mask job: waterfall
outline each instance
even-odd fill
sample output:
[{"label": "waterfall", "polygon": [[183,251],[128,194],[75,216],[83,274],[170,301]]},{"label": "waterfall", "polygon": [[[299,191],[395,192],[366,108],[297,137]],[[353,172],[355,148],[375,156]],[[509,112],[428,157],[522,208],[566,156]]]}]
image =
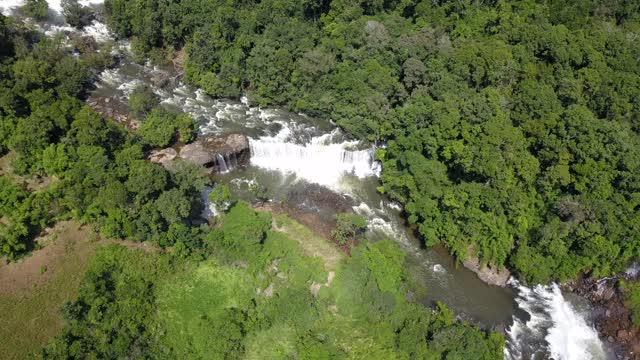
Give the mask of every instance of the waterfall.
[{"label": "waterfall", "polygon": [[603,346],[596,331],[576,309],[563,295],[558,285],[554,284],[547,286],[536,285],[533,289],[521,285],[513,279],[511,283],[518,291],[517,302],[519,307],[528,313],[529,319],[525,321],[514,317],[514,323],[507,331],[509,341],[505,350],[505,359],[514,360],[526,357],[534,358],[534,354],[547,355],[556,360],[603,360],[607,359]]},{"label": "waterfall", "polygon": [[374,149],[360,150],[349,150],[348,147],[355,145],[355,142],[328,143],[326,136],[315,138],[308,144],[302,145],[286,141],[279,137],[264,137],[250,140],[251,163],[256,166],[271,170],[277,170],[286,173],[294,173],[299,177],[311,182],[323,185],[336,189],[341,177],[346,174],[351,174],[361,178],[369,176],[376,176],[374,156]]},{"label": "waterfall", "polygon": [[229,170],[228,163],[223,155],[219,154],[216,154],[216,160],[218,171],[221,173],[227,173]]}]

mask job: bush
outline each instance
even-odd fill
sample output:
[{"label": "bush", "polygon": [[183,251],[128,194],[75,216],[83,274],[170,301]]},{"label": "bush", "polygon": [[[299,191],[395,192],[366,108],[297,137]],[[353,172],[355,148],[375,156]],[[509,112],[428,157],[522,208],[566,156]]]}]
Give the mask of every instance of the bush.
[{"label": "bush", "polygon": [[139,130],[140,134],[147,144],[158,147],[165,147],[172,143],[175,138],[176,132],[176,116],[161,108],[155,108],[149,115],[143,123]]},{"label": "bush", "polygon": [[183,143],[187,144],[192,142],[196,139],[198,131],[198,125],[195,121],[191,116],[186,114],[182,114],[177,117],[176,120],[179,136],[179,140]]},{"label": "bush", "polygon": [[76,0],[62,0],[61,3],[62,8],[62,12],[68,24],[77,28],[82,28],[90,24],[94,20],[94,15],[91,9],[82,5]]},{"label": "bush", "polygon": [[345,213],[336,215],[337,221],[336,226],[332,232],[332,238],[341,245],[345,245],[349,240],[356,240],[359,236],[363,234],[367,227],[367,222],[365,218],[357,214]]},{"label": "bush", "polygon": [[138,85],[133,91],[130,95],[128,104],[131,112],[135,117],[141,118],[145,117],[152,109],[159,105],[159,99],[158,97],[149,86],[143,85]]},{"label": "bush", "polygon": [[25,15],[29,16],[37,20],[43,20],[47,19],[48,15],[49,8],[46,0],[27,0],[25,4],[22,9]]}]

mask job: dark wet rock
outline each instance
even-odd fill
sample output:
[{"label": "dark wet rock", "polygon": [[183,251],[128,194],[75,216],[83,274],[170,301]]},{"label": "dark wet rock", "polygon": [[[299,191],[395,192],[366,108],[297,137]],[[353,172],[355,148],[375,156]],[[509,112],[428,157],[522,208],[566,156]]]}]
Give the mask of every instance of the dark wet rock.
[{"label": "dark wet rock", "polygon": [[624,359],[640,360],[640,329],[632,322],[632,313],[625,303],[625,296],[620,286],[620,279],[627,276],[623,273],[617,276],[601,279],[596,279],[584,276],[568,283],[563,285],[564,288],[584,297],[591,303],[592,309],[591,315],[594,320],[595,327],[599,334],[601,339],[607,343],[608,347],[614,351],[616,355]]},{"label": "dark wet rock", "polygon": [[249,165],[250,159],[250,150],[248,140],[246,136],[238,134],[232,134],[222,137],[211,137],[201,138],[194,142],[183,146],[180,150],[179,157],[195,164],[209,168],[217,172],[225,172],[237,167]]}]

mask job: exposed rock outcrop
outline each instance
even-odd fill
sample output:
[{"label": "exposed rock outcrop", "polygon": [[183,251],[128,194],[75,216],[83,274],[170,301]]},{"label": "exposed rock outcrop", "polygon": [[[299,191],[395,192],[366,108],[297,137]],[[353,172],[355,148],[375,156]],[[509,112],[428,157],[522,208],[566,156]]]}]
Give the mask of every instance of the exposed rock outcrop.
[{"label": "exposed rock outcrop", "polygon": [[479,278],[486,283],[496,286],[505,287],[508,281],[511,276],[510,272],[504,267],[500,268],[492,268],[482,264],[480,260],[474,253],[470,251],[470,254],[467,259],[463,261],[463,265],[468,269],[476,273]]},{"label": "exposed rock outcrop", "polygon": [[625,296],[620,283],[620,278],[627,278],[625,273],[618,276],[604,279],[597,279],[585,277],[572,281],[564,285],[565,288],[588,299],[592,306],[592,312],[596,328],[601,338],[606,341],[615,354],[615,359],[631,359],[636,360],[640,359],[640,329],[633,323],[631,309],[625,305]]},{"label": "exposed rock outcrop", "polygon": [[168,166],[168,164],[176,158],[178,154],[176,150],[172,148],[166,148],[168,149],[158,150],[152,151],[149,156],[149,159],[151,162],[158,163],[166,167]]},{"label": "exposed rock outcrop", "polygon": [[206,167],[216,172],[225,172],[237,167],[249,165],[250,159],[250,151],[249,142],[246,136],[238,134],[231,134],[224,137],[209,137],[201,138],[193,143],[185,145],[179,150],[179,157],[185,160],[198,165]]},{"label": "exposed rock outcrop", "polygon": [[92,97],[87,100],[87,104],[97,112],[106,117],[110,118],[132,130],[137,130],[140,126],[140,122],[129,115],[129,111],[127,105],[115,98],[103,97]]}]

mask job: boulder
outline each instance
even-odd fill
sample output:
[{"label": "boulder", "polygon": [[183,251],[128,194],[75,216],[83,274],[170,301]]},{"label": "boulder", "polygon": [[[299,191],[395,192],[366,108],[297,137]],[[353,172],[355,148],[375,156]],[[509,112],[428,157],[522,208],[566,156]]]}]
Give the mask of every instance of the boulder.
[{"label": "boulder", "polygon": [[183,146],[180,150],[179,157],[194,164],[207,167],[211,166],[215,161],[215,154],[207,150],[202,142],[196,141],[188,145]]},{"label": "boulder", "polygon": [[507,284],[511,275],[509,271],[505,267],[497,268],[492,268],[485,265],[482,265],[478,257],[477,257],[471,253],[468,257],[463,263],[466,268],[476,273],[476,274],[481,280],[490,285],[505,287]]},{"label": "boulder", "polygon": [[166,148],[168,149],[158,150],[152,151],[149,155],[149,159],[151,162],[158,163],[166,167],[170,162],[176,158],[178,154],[176,150],[172,148]]},{"label": "boulder", "polygon": [[250,150],[248,138],[246,136],[238,134],[232,134],[222,137],[208,137],[200,138],[193,143],[185,145],[180,150],[179,157],[195,164],[209,168],[217,172],[226,172],[236,167],[248,165],[250,160]]}]

